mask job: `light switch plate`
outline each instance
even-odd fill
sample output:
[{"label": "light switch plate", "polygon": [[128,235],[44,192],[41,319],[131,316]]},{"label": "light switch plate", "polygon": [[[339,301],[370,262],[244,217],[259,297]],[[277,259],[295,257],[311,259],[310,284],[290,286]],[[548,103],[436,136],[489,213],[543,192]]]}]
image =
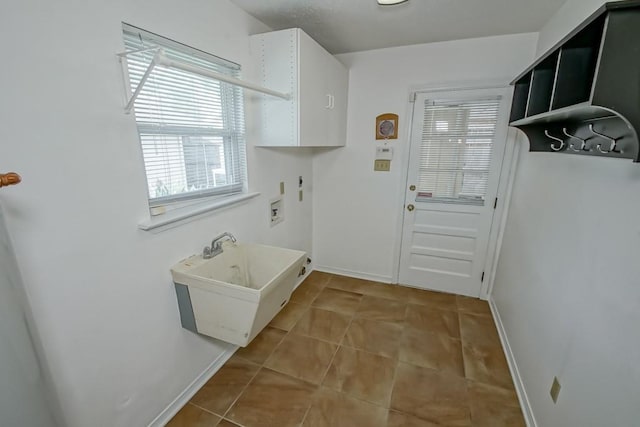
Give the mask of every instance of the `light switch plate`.
[{"label": "light switch plate", "polygon": [[392,160],[393,156],[393,150],[391,147],[383,146],[378,146],[376,149],[376,159],[381,160]]},{"label": "light switch plate", "polygon": [[389,160],[378,160],[380,159],[374,161],[374,171],[390,171],[390,165],[391,161]]}]

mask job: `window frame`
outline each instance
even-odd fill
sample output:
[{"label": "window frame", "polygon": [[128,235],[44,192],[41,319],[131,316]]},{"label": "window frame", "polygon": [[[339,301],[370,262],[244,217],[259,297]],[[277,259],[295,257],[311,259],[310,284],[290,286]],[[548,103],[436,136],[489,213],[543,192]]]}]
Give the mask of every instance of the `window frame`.
[{"label": "window frame", "polygon": [[[248,178],[246,148],[246,129],[244,123],[245,97],[241,88],[230,83],[220,82],[220,99],[223,122],[231,125],[220,130],[213,127],[200,128],[194,127],[187,132],[180,132],[180,126],[172,125],[164,126],[158,123],[139,122],[135,112],[135,102],[133,107],[135,117],[142,163],[145,174],[145,186],[147,190],[147,198],[150,209],[165,206],[183,204],[200,200],[214,200],[228,196],[240,196],[248,194]],[[227,179],[231,176],[239,178],[239,182],[164,196],[153,197],[149,179],[149,172],[144,152],[143,136],[174,136],[181,139],[179,146],[183,153],[182,159],[185,170],[188,166],[184,156],[183,139],[192,137],[209,138],[221,138],[225,163],[235,163],[224,167]],[[239,64],[157,34],[123,22],[122,27],[123,41],[130,34],[138,34],[143,38],[143,42],[178,51],[182,54],[223,67],[229,71],[229,75],[238,78],[241,68]],[[128,96],[132,94],[131,82],[127,57],[125,56],[122,64],[125,80],[125,85]],[[185,183],[188,178],[185,174]]]}]

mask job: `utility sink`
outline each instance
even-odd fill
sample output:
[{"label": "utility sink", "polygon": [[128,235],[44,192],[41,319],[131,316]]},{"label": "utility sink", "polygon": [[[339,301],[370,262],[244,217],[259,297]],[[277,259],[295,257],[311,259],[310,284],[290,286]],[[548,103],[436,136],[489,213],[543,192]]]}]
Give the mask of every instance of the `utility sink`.
[{"label": "utility sink", "polygon": [[207,260],[201,255],[194,255],[173,266],[171,270],[177,293],[182,325],[186,329],[244,347],[263,329],[288,302],[306,258],[306,252],[250,243],[238,243],[225,242],[221,253]]}]

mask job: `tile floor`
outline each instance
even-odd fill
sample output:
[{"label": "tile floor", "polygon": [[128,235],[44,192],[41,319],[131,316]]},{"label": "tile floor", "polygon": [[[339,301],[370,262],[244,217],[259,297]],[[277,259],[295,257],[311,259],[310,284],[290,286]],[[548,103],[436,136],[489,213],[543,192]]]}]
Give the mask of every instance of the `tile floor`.
[{"label": "tile floor", "polygon": [[240,349],[198,392],[168,425],[174,427],[236,426],[253,427],[321,426],[340,427],[400,427],[465,426],[482,427],[525,426],[504,355],[487,303],[480,300],[314,272],[294,293],[289,303],[248,347]]}]

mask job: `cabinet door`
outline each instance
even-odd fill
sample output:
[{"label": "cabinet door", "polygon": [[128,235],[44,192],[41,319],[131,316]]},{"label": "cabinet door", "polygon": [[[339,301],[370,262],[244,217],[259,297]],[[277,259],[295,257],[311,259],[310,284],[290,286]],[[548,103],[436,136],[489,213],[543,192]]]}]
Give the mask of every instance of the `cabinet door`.
[{"label": "cabinet door", "polygon": [[328,53],[316,42],[303,32],[299,31],[299,42],[298,46],[299,60],[299,146],[326,146],[328,118],[328,113],[331,103],[329,93],[326,86],[327,76],[326,70]]},{"label": "cabinet door", "polygon": [[328,126],[327,124],[328,133],[327,146],[344,146],[346,142],[347,112],[348,88],[348,70],[335,58],[331,56],[328,61],[327,76],[328,87],[332,97],[332,104],[329,113]]},{"label": "cabinet door", "polygon": [[251,36],[251,48],[260,65],[261,84],[265,87],[285,93],[290,93],[293,99],[286,100],[266,95],[252,95],[260,98],[260,112],[257,119],[260,126],[260,137],[256,145],[267,146],[298,146],[298,105],[296,100],[298,95],[298,83],[297,34],[295,29],[290,29]]}]

